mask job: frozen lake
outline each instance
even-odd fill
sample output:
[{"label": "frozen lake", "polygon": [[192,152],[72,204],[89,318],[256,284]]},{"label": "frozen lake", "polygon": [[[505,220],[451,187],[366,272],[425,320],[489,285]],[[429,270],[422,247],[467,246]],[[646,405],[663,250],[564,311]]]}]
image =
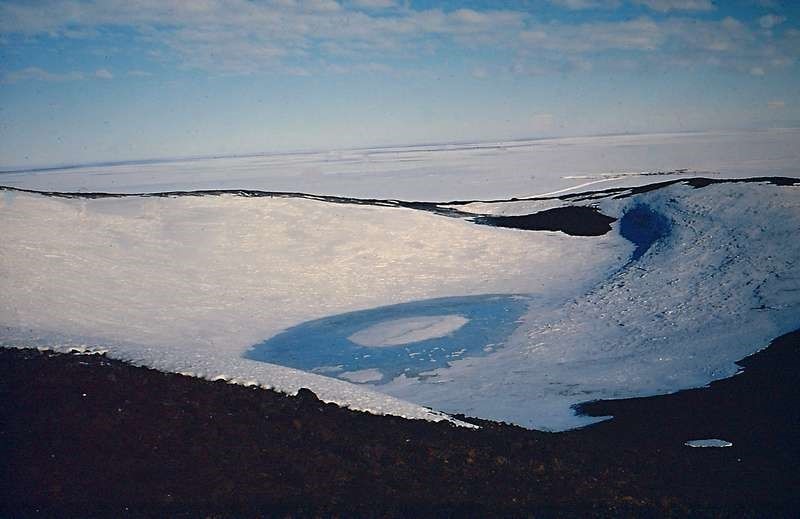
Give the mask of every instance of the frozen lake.
[{"label": "frozen lake", "polygon": [[351,380],[367,370],[372,382],[387,382],[401,375],[415,377],[460,358],[484,356],[503,344],[519,324],[518,320],[527,309],[527,297],[503,295],[481,295],[468,297],[440,298],[383,307],[337,315],[300,324],[255,346],[245,354],[246,358],[273,363]]}]

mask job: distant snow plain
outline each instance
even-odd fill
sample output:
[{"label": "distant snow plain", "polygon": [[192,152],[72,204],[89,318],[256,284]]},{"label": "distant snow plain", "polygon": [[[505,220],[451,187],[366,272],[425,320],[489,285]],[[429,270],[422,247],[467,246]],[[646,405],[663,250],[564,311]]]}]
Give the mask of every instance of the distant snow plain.
[{"label": "distant snow plain", "polygon": [[[413,209],[342,204],[295,198],[251,198],[238,195],[100,198],[60,198],[6,190],[0,200],[0,345],[108,351],[111,356],[170,371],[272,387],[290,393],[307,386],[323,399],[367,411],[436,420],[447,419],[440,412],[457,412],[549,430],[564,430],[598,420],[575,415],[571,406],[586,400],[650,395],[698,386],[736,373],[735,361],[767,345],[772,338],[800,327],[800,239],[800,187],[757,184],[720,184],[697,189],[680,184],[626,198],[603,196],[570,200],[569,204],[592,205],[618,219],[636,205],[645,205],[671,221],[671,233],[633,263],[633,245],[614,230],[598,238],[490,227]],[[623,136],[455,146],[422,147],[103,166],[1,174],[0,185],[45,191],[134,193],[204,189],[258,189],[366,198],[447,201],[482,200],[459,208],[477,214],[527,214],[568,203],[556,198],[495,203],[487,200],[645,184],[677,177],[634,174],[685,168],[717,177],[800,176],[800,131],[752,132]],[[374,370],[327,376],[243,358],[252,346],[308,321],[349,312],[428,299],[484,294],[526,294],[529,306],[512,335],[486,355],[452,359],[419,377],[401,375],[387,382]],[[465,322],[461,315],[377,324],[354,335],[375,347],[389,347],[452,333]]]},{"label": "distant snow plain", "polygon": [[679,178],[675,176],[640,176],[642,172],[666,172],[687,168],[705,176],[719,174],[729,177],[765,176],[794,176],[800,174],[799,151],[800,129],[776,129],[750,132],[721,132],[602,136],[516,141],[265,154],[211,159],[178,159],[165,162],[142,162],[61,168],[0,174],[0,185],[44,191],[134,193],[184,190],[239,189],[292,192],[349,197],[427,201],[508,199],[514,197],[543,196],[581,187],[596,189],[647,184],[655,181]]}]

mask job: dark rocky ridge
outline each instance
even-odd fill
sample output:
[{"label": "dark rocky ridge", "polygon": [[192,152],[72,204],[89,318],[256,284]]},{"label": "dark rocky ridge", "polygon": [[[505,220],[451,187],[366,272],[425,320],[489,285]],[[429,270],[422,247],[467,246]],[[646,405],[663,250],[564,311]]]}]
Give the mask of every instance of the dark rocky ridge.
[{"label": "dark rocky ridge", "polygon": [[[0,506],[11,517],[40,516],[77,517],[108,516],[252,517],[269,515],[398,517],[403,516],[696,516],[793,517],[800,506],[799,430],[800,330],[775,340],[771,346],[743,361],[744,373],[703,388],[650,398],[586,403],[579,410],[592,415],[612,414],[617,418],[575,431],[548,433],[480,420],[481,430],[356,412],[320,402],[310,390],[291,398],[275,392],[197,379],[133,366],[98,355],[70,355],[0,348],[0,457],[3,461]],[[683,446],[685,440],[717,436],[735,444],[726,449],[694,449]]]},{"label": "dark rocky ridge", "polygon": [[800,185],[800,178],[786,177],[772,177],[766,176],[746,178],[715,178],[697,177],[678,179],[654,183],[636,187],[622,187],[565,194],[556,196],[536,197],[514,197],[506,199],[459,200],[435,202],[421,201],[408,201],[392,199],[380,199],[358,198],[327,195],[317,195],[299,192],[286,192],[243,189],[224,189],[129,193],[87,192],[66,192],[33,190],[0,185],[0,191],[12,191],[64,198],[91,199],[106,198],[199,196],[215,196],[227,194],[250,197],[301,198],[336,203],[412,208],[422,210],[441,211],[445,214],[454,214],[460,216],[474,216],[474,213],[465,213],[442,206],[454,206],[471,204],[476,202],[493,203],[544,200],[581,200],[591,197],[615,196],[621,198],[656,190],[676,184],[685,184],[697,189],[712,185],[730,183],[764,183],[780,186],[789,186]]},{"label": "dark rocky ridge", "polygon": [[602,214],[594,208],[581,205],[554,208],[526,215],[507,216],[482,215],[458,210],[458,206],[478,202],[493,203],[544,200],[561,200],[567,202],[584,202],[608,197],[624,198],[681,183],[697,188],[723,183],[767,183],[780,186],[791,186],[800,184],[800,178],[776,177],[760,177],[744,179],[714,179],[698,177],[686,179],[679,179],[630,188],[617,188],[548,197],[526,197],[497,200],[467,200],[444,202],[425,202],[388,199],[368,199],[310,194],[298,192],[276,192],[241,189],[178,191],[147,193],[63,192],[30,190],[5,186],[0,186],[0,191],[21,192],[63,198],[86,199],[142,197],[217,196],[225,194],[246,197],[299,198],[341,204],[347,204],[405,208],[429,212],[442,216],[468,219],[477,224],[536,231],[540,230],[557,231],[576,236],[599,236],[609,232],[615,219]]},{"label": "dark rocky ridge", "polygon": [[601,236],[611,230],[611,225],[616,219],[602,214],[595,208],[584,206],[570,206],[550,209],[527,215],[513,216],[483,216],[473,219],[475,223],[499,227],[527,230],[535,230],[560,231],[573,236]]},{"label": "dark rocky ridge", "polygon": [[742,183],[746,184],[755,183],[764,183],[777,186],[791,186],[800,185],[800,178],[782,177],[756,177],[736,179],[694,177],[686,179],[679,179],[661,182],[630,188],[613,188],[605,190],[591,191],[575,193],[554,197],[566,201],[584,201],[598,198],[611,197],[621,199],[667,187],[676,184],[684,184],[699,189],[713,185],[729,183]]}]

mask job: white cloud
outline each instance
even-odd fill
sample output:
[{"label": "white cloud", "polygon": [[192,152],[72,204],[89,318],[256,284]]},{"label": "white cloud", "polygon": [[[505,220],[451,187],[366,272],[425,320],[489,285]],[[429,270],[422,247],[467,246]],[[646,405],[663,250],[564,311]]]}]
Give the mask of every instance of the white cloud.
[{"label": "white cloud", "polygon": [[759,18],[759,23],[762,28],[767,29],[771,29],[787,20],[785,17],[773,14],[769,14]]},{"label": "white cloud", "polygon": [[477,66],[472,69],[471,74],[473,78],[480,79],[484,79],[488,78],[489,74],[487,69],[485,67],[481,66]]},{"label": "white cloud", "polygon": [[24,81],[45,81],[52,82],[75,81],[84,79],[84,75],[80,72],[52,73],[37,67],[29,67],[24,69],[5,73],[3,79],[3,83],[14,83]]},{"label": "white cloud", "polygon": [[750,68],[749,72],[751,75],[761,77],[759,76],[764,76],[766,73],[763,67],[758,66],[754,66]]},{"label": "white cloud", "polygon": [[[715,9],[712,0],[629,0],[632,4],[637,5],[644,6],[652,10],[661,12],[680,11],[710,11]],[[548,0],[551,4],[571,10],[606,9],[614,9],[620,7],[623,3],[619,0]]]},{"label": "white cloud", "polygon": [[135,69],[133,70],[129,70],[127,73],[128,76],[135,77],[149,77],[153,75],[152,73],[142,70]]},{"label": "white cloud", "polygon": [[[268,0],[256,3],[245,0],[208,0],[204,2],[137,0],[110,0],[79,4],[64,0],[48,0],[46,5],[23,2],[0,3],[0,33],[42,34],[61,35],[69,29],[110,25],[131,27],[143,34],[152,42],[165,43],[189,66],[229,71],[247,72],[274,65],[280,58],[313,54],[317,49],[334,45],[342,54],[351,50],[358,54],[386,55],[389,51],[412,56],[428,37],[437,35],[474,42],[507,38],[523,27],[527,14],[523,12],[463,9],[447,12],[440,9],[416,10],[405,8],[390,16],[380,16],[345,8],[331,0]],[[372,5],[390,5],[385,0],[362,0]]]},{"label": "white cloud", "polygon": [[342,8],[340,4],[334,0],[306,0],[300,3],[303,7],[311,11],[322,12],[333,12],[341,10]]},{"label": "white cloud", "polygon": [[531,63],[521,60],[513,63],[508,69],[511,74],[515,76],[540,76],[545,75],[552,71],[552,68],[535,63]]},{"label": "white cloud", "polygon": [[[159,62],[218,73],[244,74],[265,71],[293,74],[343,69],[357,71],[366,64],[388,63],[390,59],[410,62],[420,55],[434,56],[444,45],[478,50],[490,48],[506,56],[511,69],[530,74],[591,68],[594,55],[608,51],[627,54],[617,58],[643,62],[732,68],[746,73],[755,68],[789,67],[800,52],[799,38],[789,28],[776,38],[732,18],[716,20],[669,17],[642,17],[635,20],[579,23],[564,19],[545,23],[526,12],[509,10],[443,9],[416,10],[408,5],[395,4],[389,15],[356,9],[355,5],[392,7],[390,0],[352,0],[340,3],[330,0],[199,0],[193,3],[176,0],[108,0],[79,3],[68,0],[48,0],[35,4],[20,0],[0,3],[0,33],[55,37],[74,30],[103,31],[107,26],[128,27],[138,34],[146,56],[158,51]],[[709,0],[628,0],[661,12],[677,10],[709,11],[715,7]],[[550,0],[566,8],[613,7],[621,3],[616,0]]]},{"label": "white cloud", "polygon": [[783,100],[772,100],[767,103],[768,108],[772,110],[780,110],[785,108],[786,104]]},{"label": "white cloud", "polygon": [[656,49],[664,43],[666,36],[662,26],[647,17],[634,20],[619,22],[603,22],[587,23],[579,25],[562,25],[549,33],[545,41],[540,44],[547,48],[569,52],[594,52],[606,50],[632,50],[651,51]]},{"label": "white cloud", "polygon": [[394,0],[353,0],[353,5],[364,8],[371,9],[381,9],[393,7],[397,4]]},{"label": "white cloud", "polygon": [[[81,72],[75,71],[60,73],[51,72],[37,67],[27,67],[27,68],[16,71],[6,72],[2,78],[2,83],[13,83],[25,81],[37,81],[56,82],[79,81],[84,80],[90,77],[107,80],[113,79],[114,75],[108,70],[104,68],[96,70],[94,73],[87,75]],[[128,73],[130,75],[139,75],[148,74],[137,70],[137,74]]]},{"label": "white cloud", "polygon": [[113,79],[114,77],[112,73],[108,70],[103,68],[104,69],[100,69],[96,70],[94,74],[96,78],[107,80]]},{"label": "white cloud", "polygon": [[[578,24],[543,24],[532,26],[520,33],[521,49],[511,73],[524,75],[583,70],[589,67],[603,66],[631,70],[645,68],[722,68],[748,74],[767,74],[771,69],[791,67],[800,49],[800,34],[788,29],[780,39],[771,39],[738,20],[728,17],[718,20],[700,20],[682,17],[661,19],[643,17],[636,20],[617,22],[597,22]],[[612,59],[597,59],[600,53],[615,50],[616,56]]]},{"label": "white cloud", "polygon": [[549,2],[560,7],[572,10],[601,9],[612,9],[620,6],[620,0],[549,0]]},{"label": "white cloud", "polygon": [[358,63],[345,65],[336,63],[327,64],[323,67],[325,72],[333,74],[349,74],[353,73],[366,74],[392,74],[396,72],[392,67],[378,62],[369,62],[367,63]]},{"label": "white cloud", "polygon": [[715,9],[711,0],[631,0],[634,4],[646,6],[648,8],[659,12],[680,11],[710,11]]}]

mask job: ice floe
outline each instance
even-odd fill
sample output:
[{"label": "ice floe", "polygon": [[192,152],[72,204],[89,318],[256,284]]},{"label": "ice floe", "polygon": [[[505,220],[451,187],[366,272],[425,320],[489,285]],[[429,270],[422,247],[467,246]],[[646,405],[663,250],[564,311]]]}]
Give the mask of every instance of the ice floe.
[{"label": "ice floe", "polygon": [[718,439],[698,439],[696,440],[690,440],[685,442],[684,445],[691,447],[700,448],[721,448],[730,447],[734,444],[726,440]]},{"label": "ice floe", "polygon": [[460,315],[441,315],[437,316],[421,316],[397,319],[374,324],[351,335],[348,339],[358,345],[372,347],[388,347],[417,342],[429,339],[438,338],[450,334],[465,325],[470,320]]}]

